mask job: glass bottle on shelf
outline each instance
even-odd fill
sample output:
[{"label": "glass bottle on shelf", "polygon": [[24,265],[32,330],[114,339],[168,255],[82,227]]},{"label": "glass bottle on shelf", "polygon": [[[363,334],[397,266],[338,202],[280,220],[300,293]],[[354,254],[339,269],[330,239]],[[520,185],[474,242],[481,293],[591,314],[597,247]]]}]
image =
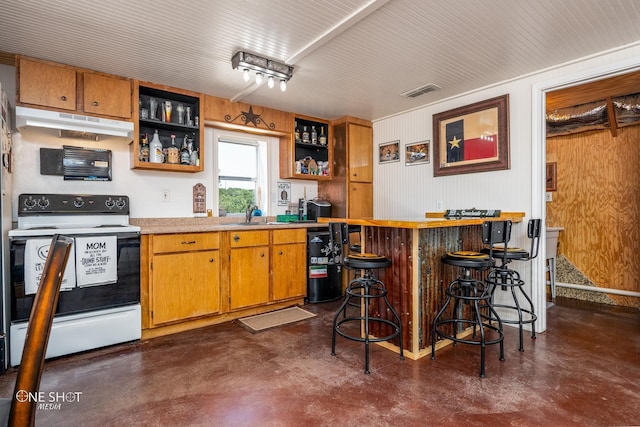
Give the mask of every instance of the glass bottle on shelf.
[{"label": "glass bottle on shelf", "polygon": [[150,162],[155,163],[163,163],[164,159],[163,152],[163,147],[161,142],[159,138],[158,130],[156,129],[152,140],[150,144]]},{"label": "glass bottle on shelf", "polygon": [[305,143],[310,143],[310,134],[308,130],[307,126],[303,126],[302,138],[302,142]]},{"label": "glass bottle on shelf", "polygon": [[182,146],[180,150],[180,163],[184,165],[190,165],[190,153],[187,144],[187,135],[185,134]]},{"label": "glass bottle on shelf", "polygon": [[324,146],[325,145],[327,145],[327,138],[325,134],[325,130],[324,126],[321,126],[320,129],[320,134],[318,138],[319,143]]},{"label": "glass bottle on shelf", "polygon": [[317,131],[315,126],[316,125],[312,126],[311,135],[311,140],[312,144],[318,144],[318,136]]},{"label": "glass bottle on shelf", "polygon": [[140,154],[140,161],[145,162],[149,162],[150,158],[150,149],[148,141],[148,134],[145,133],[142,137],[141,139]]},{"label": "glass bottle on shelf", "polygon": [[301,136],[297,121],[295,122],[295,126],[294,133],[295,143],[297,143],[301,142]]},{"label": "glass bottle on shelf", "polygon": [[197,149],[193,149],[190,154],[190,164],[195,166],[199,166],[199,158],[198,151]]},{"label": "glass bottle on shelf", "polygon": [[180,156],[178,147],[176,147],[175,142],[175,136],[173,133],[171,136],[171,145],[172,146],[168,147],[167,154],[167,162],[170,164],[178,164],[179,162]]}]

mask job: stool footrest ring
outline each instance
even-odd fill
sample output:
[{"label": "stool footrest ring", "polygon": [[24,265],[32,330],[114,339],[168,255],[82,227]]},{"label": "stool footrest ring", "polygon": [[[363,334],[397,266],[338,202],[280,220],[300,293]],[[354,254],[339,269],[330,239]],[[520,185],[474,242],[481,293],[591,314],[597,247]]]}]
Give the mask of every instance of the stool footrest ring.
[{"label": "stool footrest ring", "polygon": [[[347,317],[337,322],[336,327],[336,332],[343,337],[354,341],[363,342],[367,341],[370,342],[380,342],[387,341],[399,335],[400,329],[397,324],[387,319],[377,318],[371,318],[365,319],[365,317]],[[390,326],[396,330],[393,333],[387,336],[381,337],[364,337],[350,334],[340,329],[340,326],[345,323],[354,322],[362,322],[367,320],[373,322],[379,322]]]}]

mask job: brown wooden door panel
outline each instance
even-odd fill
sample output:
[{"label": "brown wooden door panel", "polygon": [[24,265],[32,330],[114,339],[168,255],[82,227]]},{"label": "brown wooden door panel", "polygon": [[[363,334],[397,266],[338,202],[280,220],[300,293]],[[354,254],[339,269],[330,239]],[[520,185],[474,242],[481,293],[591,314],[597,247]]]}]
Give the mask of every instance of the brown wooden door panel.
[{"label": "brown wooden door panel", "polygon": [[44,62],[32,60],[25,58],[20,58],[19,63],[19,102],[23,103],[68,110],[72,111],[76,109],[76,71],[71,67]]},{"label": "brown wooden door panel", "polygon": [[165,253],[176,252],[193,251],[211,249],[218,249],[220,246],[220,240],[219,233],[183,233],[179,234],[166,234],[153,236],[153,253]]},{"label": "brown wooden door panel", "polygon": [[274,301],[286,299],[294,297],[304,297],[306,294],[306,243],[294,243],[292,244],[281,244],[273,246],[272,264],[273,272],[273,290],[272,298]]},{"label": "brown wooden door panel", "polygon": [[349,184],[348,203],[348,218],[369,218],[373,216],[373,185],[369,183],[361,183],[353,182]]},{"label": "brown wooden door panel", "polygon": [[373,179],[372,128],[354,124],[348,124],[348,158],[349,181],[373,183]]},{"label": "brown wooden door panel", "polygon": [[235,248],[231,250],[230,261],[230,306],[231,310],[266,303],[269,301],[269,246],[254,246],[250,247]]},{"label": "brown wooden door panel", "polygon": [[188,252],[169,255],[157,255],[153,257],[152,278],[152,320],[155,325],[201,316],[217,313],[220,309],[220,290],[219,281],[220,269],[219,250],[214,251]]},{"label": "brown wooden door panel", "polygon": [[91,73],[84,73],[84,112],[101,115],[127,118],[131,118],[131,102],[132,98],[131,89],[131,80]]}]

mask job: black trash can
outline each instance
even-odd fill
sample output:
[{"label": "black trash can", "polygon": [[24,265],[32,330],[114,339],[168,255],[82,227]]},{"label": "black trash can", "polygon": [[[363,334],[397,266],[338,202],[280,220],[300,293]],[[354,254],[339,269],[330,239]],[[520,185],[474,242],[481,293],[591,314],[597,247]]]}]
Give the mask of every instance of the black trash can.
[{"label": "black trash can", "polygon": [[329,231],[310,231],[307,235],[307,303],[317,303],[333,301],[338,299],[342,296],[341,267],[334,262],[332,252],[329,243]]}]

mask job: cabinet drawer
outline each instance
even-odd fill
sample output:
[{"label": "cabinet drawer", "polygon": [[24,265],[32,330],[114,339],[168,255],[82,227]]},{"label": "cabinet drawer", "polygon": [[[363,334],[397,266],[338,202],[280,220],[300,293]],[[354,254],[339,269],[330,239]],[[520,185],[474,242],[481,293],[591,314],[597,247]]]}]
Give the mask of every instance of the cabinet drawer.
[{"label": "cabinet drawer", "polygon": [[299,229],[273,230],[273,244],[300,243],[306,243],[306,229],[302,228]]},{"label": "cabinet drawer", "polygon": [[265,230],[259,231],[239,231],[229,232],[229,243],[231,248],[241,247],[269,245],[269,231]]},{"label": "cabinet drawer", "polygon": [[194,251],[212,249],[218,249],[220,245],[219,233],[189,233],[185,234],[179,234],[153,235],[153,253],[162,253],[177,252]]}]

